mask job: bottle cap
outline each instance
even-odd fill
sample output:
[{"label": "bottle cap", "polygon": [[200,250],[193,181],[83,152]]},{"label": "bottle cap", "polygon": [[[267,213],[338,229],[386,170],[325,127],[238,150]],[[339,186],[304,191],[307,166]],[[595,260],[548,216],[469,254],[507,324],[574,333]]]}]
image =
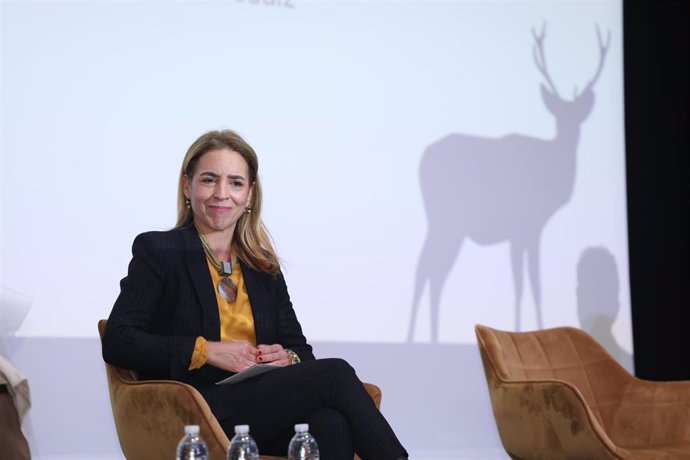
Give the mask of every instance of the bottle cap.
[{"label": "bottle cap", "polygon": [[199,432],[199,426],[197,425],[186,425],[185,428],[185,434],[190,435],[197,435]]},{"label": "bottle cap", "polygon": [[294,426],[295,432],[300,433],[304,432],[308,432],[309,428],[309,425],[305,423],[301,424],[297,424]]},{"label": "bottle cap", "polygon": [[249,425],[245,425],[235,425],[234,430],[236,434],[245,434],[249,433]]}]

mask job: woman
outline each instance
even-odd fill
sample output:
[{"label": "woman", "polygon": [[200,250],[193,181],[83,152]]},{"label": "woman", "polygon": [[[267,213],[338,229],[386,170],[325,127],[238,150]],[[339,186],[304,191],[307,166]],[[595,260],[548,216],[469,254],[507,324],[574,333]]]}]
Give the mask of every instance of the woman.
[{"label": "woman", "polygon": [[[207,132],[194,142],[185,156],[180,174],[177,225],[172,231],[143,233],[135,239],[127,277],[121,281],[121,291],[109,318],[103,340],[103,355],[106,362],[138,371],[140,379],[173,379],[194,385],[205,398],[226,433],[231,437],[235,424],[249,424],[262,454],[285,455],[295,423],[307,422],[320,447],[322,459],[352,459],[355,450],[363,459],[391,460],[408,458],[406,452],[348,364],[340,359],[315,360],[292,307],[278,260],[260,216],[262,198],[256,153],[238,134],[228,130]],[[230,385],[214,385],[218,381],[258,363],[273,364],[282,368]]]}]

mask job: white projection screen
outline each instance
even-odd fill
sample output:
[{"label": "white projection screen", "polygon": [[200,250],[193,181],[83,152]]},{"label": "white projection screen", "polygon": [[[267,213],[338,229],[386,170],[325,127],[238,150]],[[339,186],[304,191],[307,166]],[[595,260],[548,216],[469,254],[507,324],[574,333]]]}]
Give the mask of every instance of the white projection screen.
[{"label": "white projection screen", "polygon": [[28,377],[34,404],[23,424],[35,457],[120,458],[96,329],[98,319],[107,318],[127,269],[133,237],[144,231],[172,228],[175,222],[177,182],[182,156],[195,137],[210,129],[231,128],[243,135],[258,151],[264,191],[264,219],[275,240],[296,312],[318,357],[341,356],[352,362],[361,378],[383,387],[383,410],[414,459],[503,458],[474,336],[475,323],[513,331],[571,325],[590,331],[627,369],[633,369],[627,243],[622,56],[622,5],[620,1],[371,1],[228,0],[224,1],[2,1],[1,315],[3,323],[0,352]]}]

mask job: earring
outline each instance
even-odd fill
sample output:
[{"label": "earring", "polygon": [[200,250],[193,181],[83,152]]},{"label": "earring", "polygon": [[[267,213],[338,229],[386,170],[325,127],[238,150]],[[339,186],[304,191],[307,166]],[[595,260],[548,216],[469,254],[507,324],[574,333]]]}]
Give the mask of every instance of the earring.
[{"label": "earring", "polygon": [[246,207],[244,211],[245,214],[251,214],[252,210],[250,207]]},{"label": "earring", "polygon": [[191,207],[191,200],[188,198],[186,198],[185,201],[185,205],[187,209],[190,209]]}]

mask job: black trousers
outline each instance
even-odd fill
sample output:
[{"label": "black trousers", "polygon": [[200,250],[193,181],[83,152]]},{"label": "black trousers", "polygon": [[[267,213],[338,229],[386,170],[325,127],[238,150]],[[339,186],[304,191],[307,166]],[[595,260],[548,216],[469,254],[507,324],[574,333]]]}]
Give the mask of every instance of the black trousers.
[{"label": "black trousers", "polygon": [[388,423],[376,406],[351,366],[343,359],[321,359],[277,369],[234,385],[228,385],[223,388],[224,397],[233,409],[233,415],[219,421],[230,439],[234,434],[234,425],[249,424],[250,433],[257,443],[261,454],[286,456],[289,442],[294,434],[294,425],[298,423],[309,423],[309,430],[318,443],[322,460],[352,460],[354,451],[364,460],[395,460],[407,454]]}]

